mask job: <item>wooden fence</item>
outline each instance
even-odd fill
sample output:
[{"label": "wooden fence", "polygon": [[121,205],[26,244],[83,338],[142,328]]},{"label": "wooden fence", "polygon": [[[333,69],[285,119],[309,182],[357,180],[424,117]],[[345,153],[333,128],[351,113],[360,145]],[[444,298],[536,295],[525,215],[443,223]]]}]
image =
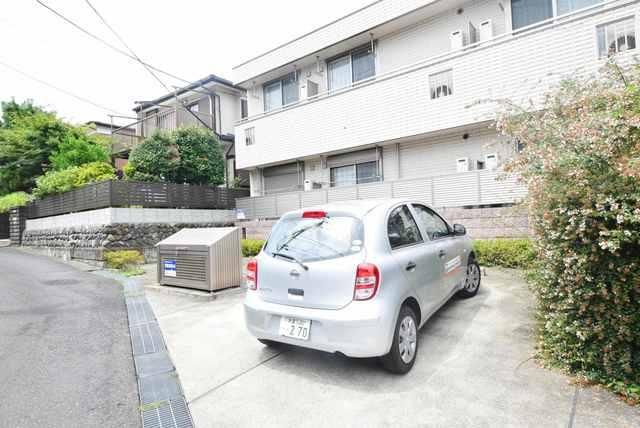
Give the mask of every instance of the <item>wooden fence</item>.
[{"label": "wooden fence", "polygon": [[232,189],[201,185],[138,182],[122,180],[113,180],[90,184],[84,187],[60,194],[48,196],[30,203],[27,208],[27,217],[31,219],[96,209],[111,207],[177,208],[204,209],[235,209],[235,198],[249,196],[249,190],[243,189]]},{"label": "wooden fence", "polygon": [[6,213],[4,214],[0,214],[0,239],[8,239],[9,237],[9,215],[10,214]]}]

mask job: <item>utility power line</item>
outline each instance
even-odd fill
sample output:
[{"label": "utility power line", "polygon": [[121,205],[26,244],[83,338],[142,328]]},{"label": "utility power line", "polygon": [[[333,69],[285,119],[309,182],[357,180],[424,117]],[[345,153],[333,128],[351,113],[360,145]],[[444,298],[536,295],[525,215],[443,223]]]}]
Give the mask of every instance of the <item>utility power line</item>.
[{"label": "utility power line", "polygon": [[153,76],[155,80],[159,82],[164,88],[168,92],[172,92],[169,88],[146,63],[143,62],[140,58],[133,50],[115,30],[106,20],[92,4],[89,0],[85,0],[87,4],[93,11],[107,28],[115,35],[122,44],[139,63]]},{"label": "utility power line", "polygon": [[0,65],[1,65],[23,76],[60,92],[85,103],[92,105],[103,110],[108,111],[120,115],[123,113],[105,106],[104,106],[90,100],[90,99],[80,96],[41,79],[23,71],[4,62],[0,61]]},{"label": "utility power line", "polygon": [[139,60],[138,58],[106,41],[98,36],[92,33],[54,9],[41,0],[36,0],[36,2],[66,22],[85,34],[116,52],[129,58],[137,62],[139,62],[155,71],[177,80],[181,81],[187,84],[192,84],[193,82],[179,77],[152,65],[147,62]]}]

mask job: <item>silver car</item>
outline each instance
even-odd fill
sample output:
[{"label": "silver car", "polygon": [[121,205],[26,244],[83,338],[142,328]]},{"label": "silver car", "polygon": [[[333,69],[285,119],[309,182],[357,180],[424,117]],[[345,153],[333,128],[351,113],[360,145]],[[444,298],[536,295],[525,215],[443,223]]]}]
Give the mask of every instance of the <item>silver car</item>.
[{"label": "silver car", "polygon": [[384,367],[395,373],[407,373],[414,364],[419,342],[418,330],[451,296],[472,297],[477,293],[481,279],[480,270],[464,227],[457,224],[451,226],[438,214],[424,203],[404,200],[363,200],[331,204],[287,213],[275,224],[262,252],[247,265],[247,293],[244,305],[246,323],[249,330],[261,342],[270,346],[280,342],[355,357],[381,357]]}]

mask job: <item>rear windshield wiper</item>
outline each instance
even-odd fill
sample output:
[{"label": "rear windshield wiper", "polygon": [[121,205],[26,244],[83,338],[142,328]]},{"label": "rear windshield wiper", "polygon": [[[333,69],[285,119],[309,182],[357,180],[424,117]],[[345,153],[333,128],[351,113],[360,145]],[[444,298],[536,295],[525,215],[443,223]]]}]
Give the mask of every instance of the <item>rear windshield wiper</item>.
[{"label": "rear windshield wiper", "polygon": [[307,265],[306,265],[296,258],[290,255],[279,252],[273,252],[272,254],[274,257],[277,256],[288,259],[295,262],[296,263],[304,269],[305,271],[309,269]]},{"label": "rear windshield wiper", "polygon": [[309,226],[299,229],[295,231],[282,243],[276,246],[276,251],[278,252],[287,246],[291,242],[303,233],[313,228],[321,226],[326,220],[324,217],[322,220]]}]

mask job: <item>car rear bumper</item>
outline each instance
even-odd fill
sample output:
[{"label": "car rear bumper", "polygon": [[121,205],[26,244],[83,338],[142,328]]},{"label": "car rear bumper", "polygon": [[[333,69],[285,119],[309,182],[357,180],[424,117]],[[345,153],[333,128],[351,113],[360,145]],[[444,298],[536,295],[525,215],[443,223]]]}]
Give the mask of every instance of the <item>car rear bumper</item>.
[{"label": "car rear bumper", "polygon": [[[343,308],[335,310],[304,308],[267,302],[263,301],[256,293],[248,291],[244,306],[247,329],[256,337],[308,348],[331,352],[339,352],[351,357],[372,357],[384,355],[389,352],[395,323],[395,313],[385,309],[381,302],[375,300],[360,302],[352,302]],[[299,340],[279,335],[280,319],[284,316],[311,320],[310,340]]]}]

